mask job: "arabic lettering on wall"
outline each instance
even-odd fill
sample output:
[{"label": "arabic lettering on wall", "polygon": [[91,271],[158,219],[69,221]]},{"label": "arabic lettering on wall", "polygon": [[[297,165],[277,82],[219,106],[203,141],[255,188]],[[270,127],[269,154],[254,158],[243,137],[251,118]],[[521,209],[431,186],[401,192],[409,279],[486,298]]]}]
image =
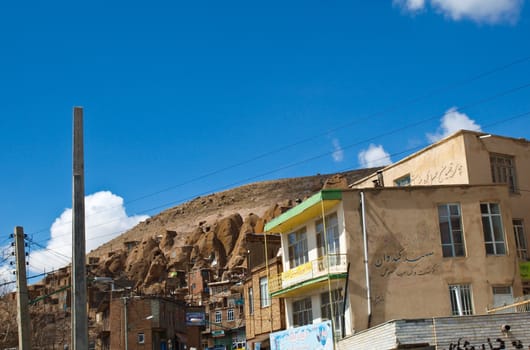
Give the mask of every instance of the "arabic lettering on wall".
[{"label": "arabic lettering on wall", "polygon": [[[456,343],[450,343],[448,350],[487,350],[485,349],[493,350],[510,349],[508,348],[517,349],[524,349],[523,343],[519,340],[515,339],[507,342],[499,338],[494,341],[487,337],[487,346],[483,343],[479,345],[472,345],[469,341],[459,338]],[[508,346],[512,347],[507,347],[506,343],[508,343]],[[530,349],[530,344],[527,348]]]},{"label": "arabic lettering on wall", "polygon": [[407,255],[405,248],[394,254],[390,254],[386,253],[376,259],[374,263],[375,268],[379,269],[379,275],[382,277],[387,277],[394,274],[400,277],[421,276],[435,273],[439,267],[438,263],[425,264],[423,260],[435,254],[433,251],[417,255]]},{"label": "arabic lettering on wall", "polygon": [[411,185],[424,185],[441,184],[446,182],[456,176],[461,176],[464,168],[462,164],[450,161],[450,162],[441,166],[437,169],[429,169],[426,173],[416,174],[411,175]]},{"label": "arabic lettering on wall", "polygon": [[379,303],[384,303],[385,301],[385,300],[384,296],[380,295],[376,295],[373,299],[373,304],[376,305],[381,304]]}]

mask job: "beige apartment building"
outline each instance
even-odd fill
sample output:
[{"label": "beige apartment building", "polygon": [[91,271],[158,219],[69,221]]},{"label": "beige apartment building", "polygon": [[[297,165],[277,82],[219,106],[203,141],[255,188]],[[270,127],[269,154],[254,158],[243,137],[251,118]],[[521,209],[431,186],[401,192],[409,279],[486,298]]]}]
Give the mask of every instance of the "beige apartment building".
[{"label": "beige apartment building", "polygon": [[488,309],[511,302],[522,295],[527,252],[524,222],[529,222],[530,156],[527,141],[461,131],[352,185],[350,189],[321,191],[267,224],[266,232],[282,234],[283,272],[269,278],[268,284],[272,298],[284,298],[287,329],[332,319],[336,340],[393,319],[459,316],[485,314]]},{"label": "beige apartment building", "polygon": [[[351,188],[411,186],[470,184],[474,185],[498,183],[507,185],[509,192],[509,200],[513,218],[511,230],[514,234],[517,246],[517,253],[522,263],[529,261],[528,243],[530,239],[530,230],[526,227],[530,222],[530,142],[525,139],[512,138],[476,132],[461,130],[414,154],[384,168],[379,172],[358,181],[350,186]],[[530,281],[526,281],[525,286],[530,294]],[[528,264],[523,264],[522,268],[528,269]]]}]

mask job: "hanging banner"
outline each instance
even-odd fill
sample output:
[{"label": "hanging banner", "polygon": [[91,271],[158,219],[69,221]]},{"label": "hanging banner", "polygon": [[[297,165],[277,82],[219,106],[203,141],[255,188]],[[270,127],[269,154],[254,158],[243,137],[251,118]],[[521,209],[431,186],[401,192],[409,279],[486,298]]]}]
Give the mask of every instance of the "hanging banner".
[{"label": "hanging banner", "polygon": [[333,350],[333,334],[331,321],[326,321],[321,323],[308,325],[273,333],[270,334],[270,350]]}]

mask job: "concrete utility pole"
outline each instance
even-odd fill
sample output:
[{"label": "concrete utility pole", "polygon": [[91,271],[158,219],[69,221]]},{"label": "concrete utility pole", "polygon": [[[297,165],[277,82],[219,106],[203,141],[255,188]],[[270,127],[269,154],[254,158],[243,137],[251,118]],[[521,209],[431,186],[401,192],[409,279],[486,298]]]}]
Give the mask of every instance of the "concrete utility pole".
[{"label": "concrete utility pole", "polygon": [[83,136],[83,109],[80,107],[74,107],[73,154],[73,191],[72,236],[72,295],[73,299],[72,306],[72,350],[84,350],[88,349],[87,286],[85,257],[86,253],[85,242],[85,220],[84,189],[84,159]]},{"label": "concrete utility pole", "polygon": [[18,326],[18,344],[20,350],[31,350],[31,344],[30,337],[31,339],[29,312],[28,295],[26,270],[24,233],[22,227],[17,226],[14,233],[15,239],[16,256],[17,298],[18,318],[17,316]]},{"label": "concrete utility pole", "polygon": [[128,297],[124,296],[126,297],[123,297],[124,311],[124,340],[125,350],[128,350],[128,314],[127,305]]}]

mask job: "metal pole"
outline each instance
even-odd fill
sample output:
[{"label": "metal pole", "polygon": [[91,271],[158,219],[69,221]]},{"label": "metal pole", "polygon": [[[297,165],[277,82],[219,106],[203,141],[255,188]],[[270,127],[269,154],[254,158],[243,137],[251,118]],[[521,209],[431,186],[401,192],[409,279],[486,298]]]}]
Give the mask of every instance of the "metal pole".
[{"label": "metal pole", "polygon": [[322,198],[321,203],[321,211],[324,235],[324,245],[325,249],[324,249],[326,257],[327,272],[328,292],[330,312],[331,321],[333,336],[333,348],[336,349],[338,340],[336,338],[336,330],[338,326],[336,325],[334,311],[334,305],[333,296],[331,288],[330,262],[330,260],[328,245],[329,241],[327,229],[325,211],[324,205],[324,201]]},{"label": "metal pole", "polygon": [[345,326],[345,322],[346,306],[348,294],[349,275],[350,271],[350,264],[348,261],[347,268],[347,275],[345,283],[343,300],[343,304],[341,321],[341,325],[342,337],[345,337],[346,333]]},{"label": "metal pole", "polygon": [[16,249],[17,293],[17,299],[18,315],[17,319],[18,323],[18,339],[19,349],[24,350],[31,350],[29,310],[26,270],[25,253],[24,233],[22,227],[17,226],[14,233]]},{"label": "metal pole", "polygon": [[127,303],[127,297],[123,297],[124,309],[124,328],[125,326],[124,333],[124,338],[125,350],[128,350],[128,322]]},{"label": "metal pole", "polygon": [[83,136],[83,108],[74,106],[73,154],[73,201],[72,224],[72,296],[73,300],[72,305],[72,350],[86,350],[88,346],[87,283],[86,281],[85,246],[85,220],[84,191],[84,159]]},{"label": "metal pole", "polygon": [[360,191],[361,207],[362,222],[363,242],[364,261],[365,273],[365,278],[367,298],[367,311],[368,317],[367,324],[367,328],[370,328],[372,312],[371,303],[371,299],[370,278],[368,260],[368,243],[367,238],[366,215],[366,208],[365,197],[364,192]]},{"label": "metal pole", "polygon": [[[267,236],[267,232],[264,233],[265,251],[265,262],[266,266],[267,282],[268,293],[267,298],[270,304],[269,307],[269,314],[270,328],[270,332],[273,332],[273,317],[272,310],[273,308],[272,303],[272,299],[270,296],[270,272],[268,258],[268,251]],[[261,294],[261,289],[260,292],[260,298],[264,298]]]}]

